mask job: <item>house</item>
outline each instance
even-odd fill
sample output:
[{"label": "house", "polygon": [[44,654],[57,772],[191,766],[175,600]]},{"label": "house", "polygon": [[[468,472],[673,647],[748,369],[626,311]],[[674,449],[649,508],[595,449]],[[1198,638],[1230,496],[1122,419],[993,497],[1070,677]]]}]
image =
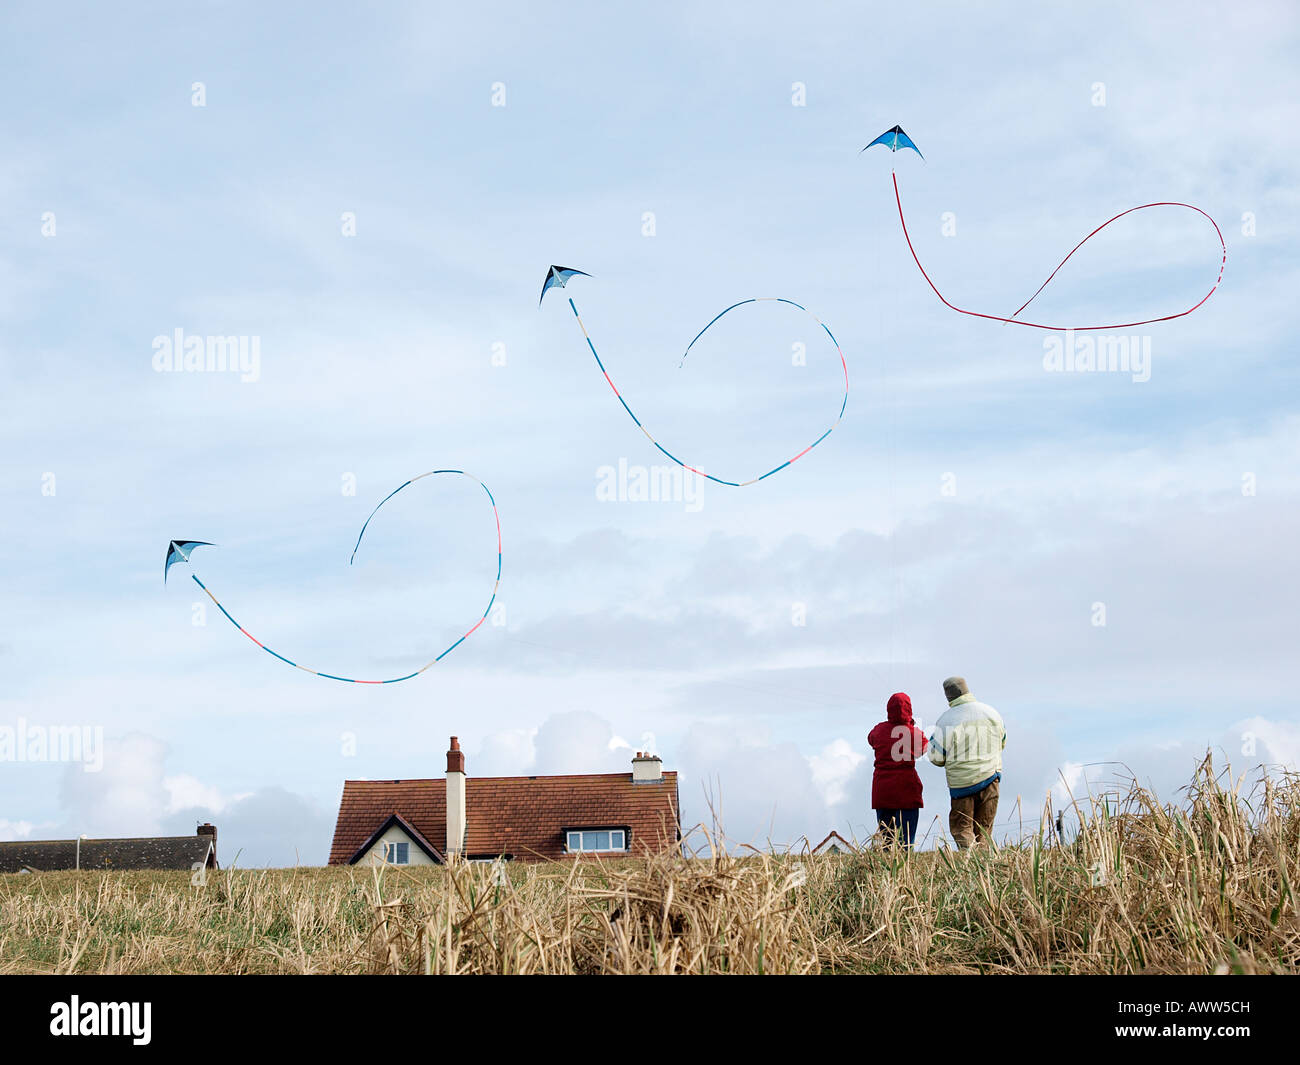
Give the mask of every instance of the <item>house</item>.
[{"label": "house", "polygon": [[401,865],[443,863],[450,854],[470,859],[562,860],[580,854],[646,855],[678,846],[681,834],[676,772],[663,772],[660,757],[637,751],[629,773],[467,778],[464,755],[455,736],[451,737],[445,778],[398,780],[345,780],[329,861],[333,865],[386,862]]},{"label": "house", "polygon": [[857,853],[858,848],[846,840],[837,831],[833,830],[811,851],[813,856],[848,854]]},{"label": "house", "polygon": [[194,836],[105,839],[86,838],[65,840],[0,842],[0,873],[34,872],[77,869],[90,870],[191,870],[197,862],[210,869],[218,868],[216,853],[217,830],[211,823],[200,824]]}]

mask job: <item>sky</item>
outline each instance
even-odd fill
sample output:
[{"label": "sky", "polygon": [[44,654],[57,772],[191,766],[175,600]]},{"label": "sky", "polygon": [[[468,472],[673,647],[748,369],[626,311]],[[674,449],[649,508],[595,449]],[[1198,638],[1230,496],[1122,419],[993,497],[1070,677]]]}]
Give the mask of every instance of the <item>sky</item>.
[{"label": "sky", "polygon": [[[998,832],[1036,825],[1045,801],[1107,792],[1129,774],[1173,801],[1207,751],[1238,774],[1298,767],[1300,727],[1294,708],[1300,448],[1296,340],[1300,12],[1287,3],[941,7],[664,3],[636,13],[598,4],[133,4],[120,7],[9,3],[0,23],[0,471],[0,734],[84,727],[103,740],[96,757],[0,760],[0,839],[190,833],[198,820],[218,823],[221,860],[251,866],[324,862],[344,779],[441,776],[455,734],[472,775],[629,771],[633,751],[653,748],[679,776],[684,828],[716,819],[736,846],[871,834],[869,732],[893,691],[909,692],[923,727],[943,712],[942,678],[960,673],[1008,725]],[[1228,247],[1222,287],[1193,315],[1124,332],[1149,359],[1143,372],[1056,372],[1044,360],[1052,333],[963,317],[943,307],[915,267],[898,224],[892,165],[918,257],[958,306],[1008,315],[1087,232],[1127,207],[1161,200],[1196,204],[1216,220]],[[1212,226],[1193,211],[1161,207],[1124,218],[1087,244],[1033,304],[1036,322],[1095,325],[1177,313],[1209,291],[1223,256]],[[417,679],[382,687],[338,684],[291,669],[247,642],[202,596],[194,572],[252,634],[296,662],[344,676],[400,676],[423,664],[481,617],[496,575],[495,522],[482,490],[463,478],[427,478],[388,503],[347,560],[370,509],[407,478],[436,468],[466,469],[490,488],[498,504],[505,562],[494,612],[464,644]],[[795,465],[743,490],[678,477],[610,394],[566,303],[571,295],[621,395],[668,451],[727,480],[747,480],[785,461],[834,424],[844,392],[838,354],[809,318],[777,302],[738,307],[681,355],[715,313],[753,295],[794,299],[833,330],[852,381],[843,422]],[[165,369],[176,335],[246,338],[242,371]],[[942,771],[923,764],[927,843],[941,838],[947,805]],[[212,541],[165,582],[161,563],[171,538]],[[925,155],[860,149],[899,122]],[[537,304],[550,263],[589,272]],[[642,499],[637,486],[662,476],[666,492]]]}]

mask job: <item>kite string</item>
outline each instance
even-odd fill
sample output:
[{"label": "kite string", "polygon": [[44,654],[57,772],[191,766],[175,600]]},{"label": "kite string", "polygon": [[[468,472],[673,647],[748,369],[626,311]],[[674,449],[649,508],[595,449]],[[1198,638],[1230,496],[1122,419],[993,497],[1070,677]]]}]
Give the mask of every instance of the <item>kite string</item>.
[{"label": "kite string", "polygon": [[[1130,208],[1107,220],[1087,235],[1070,251],[1029,299],[1010,317],[1006,317],[963,309],[948,301],[939,290],[922,265],[911,241],[903,212],[896,173],[891,170],[891,174],[901,226],[910,252],[920,272],[936,295],[944,305],[961,314],[1011,324],[1051,331],[1080,331],[1119,330],[1176,319],[1189,315],[1203,305],[1214,293],[1220,285],[1226,265],[1226,245],[1222,233],[1214,219],[1205,211],[1194,205],[1173,201],[1163,201],[1145,204]],[[1020,320],[1017,316],[1043,291],[1069,259],[1089,240],[1112,223],[1129,214],[1150,208],[1163,206],[1180,207],[1196,212],[1208,220],[1213,227],[1221,245],[1222,257],[1217,277],[1206,295],[1189,308],[1177,313],[1149,319],[1111,325],[1079,326],[1056,326]]]},{"label": "kite string", "polygon": [[683,469],[717,483],[733,487],[745,487],[761,481],[787,467],[805,455],[829,436],[842,420],[846,409],[849,389],[849,381],[846,360],[840,345],[827,325],[805,307],[791,300],[779,297],[754,297],[731,305],[715,316],[688,344],[682,358],[683,364],[692,347],[715,323],[732,310],[749,303],[768,302],[785,303],[804,312],[827,334],[840,358],[844,377],[844,393],[840,410],[834,423],[819,437],[792,458],[765,473],[743,482],[729,481],[705,472],[679,459],[656,441],[630,407],[617,388],[599,356],[573,299],[567,299],[585,340],[602,374],[626,412],[655,448]]}]

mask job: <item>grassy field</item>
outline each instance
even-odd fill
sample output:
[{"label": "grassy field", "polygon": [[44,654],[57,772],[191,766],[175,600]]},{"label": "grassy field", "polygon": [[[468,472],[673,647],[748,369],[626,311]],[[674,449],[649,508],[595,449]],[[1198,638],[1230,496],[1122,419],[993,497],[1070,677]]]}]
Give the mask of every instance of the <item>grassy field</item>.
[{"label": "grassy field", "polygon": [[1293,887],[1300,876],[1300,778],[1292,776],[1243,797],[1206,764],[1176,806],[1161,806],[1137,787],[1120,803],[1093,802],[1083,810],[1083,830],[1069,846],[1049,846],[1047,834],[1001,849],[902,855],[875,848],[842,858],[754,854],[557,864],[370,870],[353,868],[223,871],[192,887],[188,873],[57,873],[0,876],[0,972],[183,973],[653,973],[1132,973],[1295,972],[1300,962],[1300,926]]}]

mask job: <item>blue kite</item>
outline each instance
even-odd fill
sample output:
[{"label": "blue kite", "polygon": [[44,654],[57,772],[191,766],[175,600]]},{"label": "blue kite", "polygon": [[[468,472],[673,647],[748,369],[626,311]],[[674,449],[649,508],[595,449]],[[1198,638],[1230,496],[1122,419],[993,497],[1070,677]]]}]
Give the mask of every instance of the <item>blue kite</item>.
[{"label": "blue kite", "polygon": [[899,125],[895,125],[893,128],[882,134],[865,147],[861,152],[864,152],[871,147],[879,144],[887,147],[893,152],[909,147],[924,159],[922,154],[911,139]]},{"label": "blue kite", "polygon": [[577,269],[551,265],[547,273],[539,301],[539,308],[546,293],[553,287],[563,288],[573,276],[592,276]]},{"label": "blue kite", "polygon": [[198,546],[214,546],[208,542],[192,541],[183,541],[171,540],[169,544],[166,555],[164,575],[165,584],[170,569],[175,563],[183,561],[188,563],[192,550]]}]

